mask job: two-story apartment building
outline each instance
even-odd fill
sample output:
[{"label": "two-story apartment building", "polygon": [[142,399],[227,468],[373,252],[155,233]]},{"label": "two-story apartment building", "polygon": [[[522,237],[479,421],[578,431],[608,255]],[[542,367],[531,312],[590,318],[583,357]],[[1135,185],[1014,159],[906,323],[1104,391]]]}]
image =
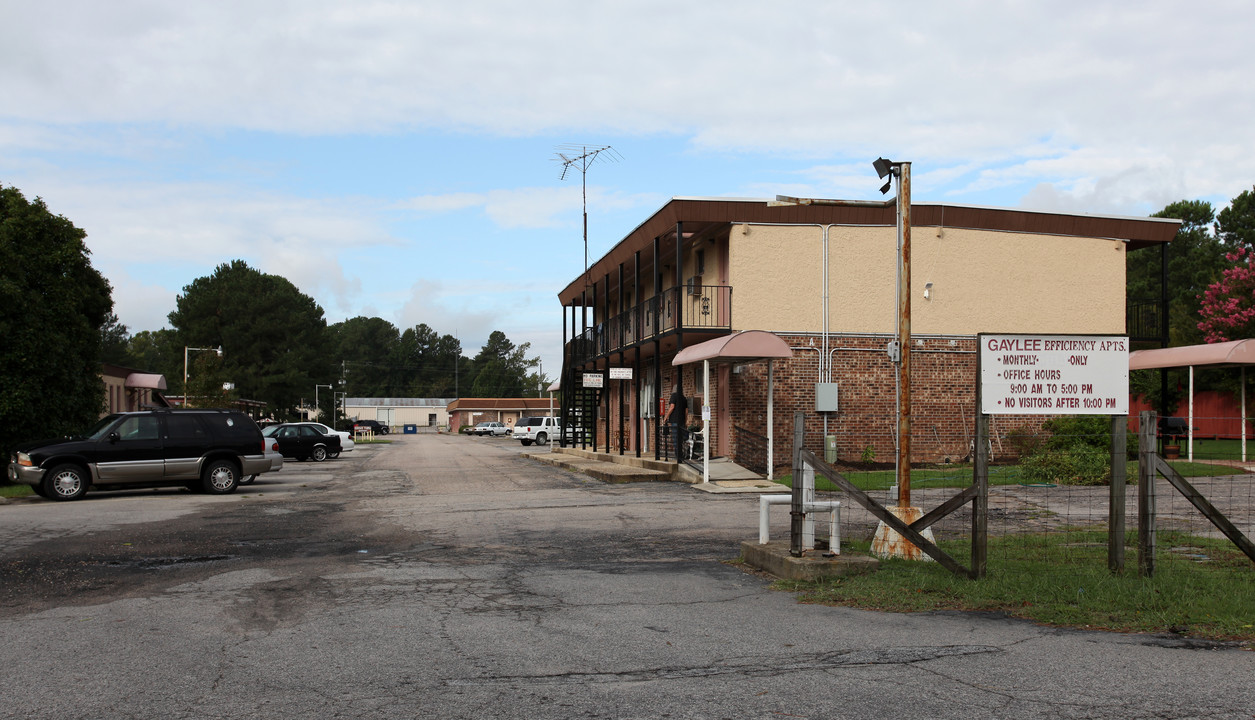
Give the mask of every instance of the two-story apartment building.
[{"label": "two-story apartment building", "polygon": [[[664,455],[669,451],[659,424],[660,407],[678,377],[697,420],[704,404],[710,406],[710,453],[743,461],[762,452],[767,420],[767,384],[764,364],[713,364],[707,399],[701,365],[672,366],[671,360],[685,347],[748,329],[776,333],[792,350],[792,358],[774,363],[775,437],[791,436],[794,410],[806,411],[806,442],[817,450],[833,435],[841,458],[894,455],[895,366],[885,348],[897,333],[899,259],[895,207],[810,204],[780,207],[765,200],[674,198],[638,226],[558,294],[564,309],[563,417],[566,428],[585,428],[579,440],[624,453]],[[975,403],[977,333],[1125,334],[1125,253],[1171,242],[1180,224],[1175,220],[1065,214],[915,202],[912,208],[911,278],[913,461],[966,457]],[[837,410],[816,411],[816,385],[838,388]],[[788,442],[776,443],[773,465],[788,464]]]}]

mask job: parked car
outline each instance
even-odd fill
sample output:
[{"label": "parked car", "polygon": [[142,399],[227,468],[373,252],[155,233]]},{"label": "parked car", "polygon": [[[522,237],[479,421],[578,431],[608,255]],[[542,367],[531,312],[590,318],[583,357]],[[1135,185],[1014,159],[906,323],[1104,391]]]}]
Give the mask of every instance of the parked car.
[{"label": "parked car", "polygon": [[[263,427],[263,436],[265,443],[265,456],[270,463],[270,471],[276,471],[282,468],[283,462],[283,456],[279,450],[277,441],[274,438],[265,436],[265,430]],[[247,485],[252,483],[256,478],[257,474],[249,474],[241,477],[239,481],[239,485]]]},{"label": "parked car", "polygon": [[510,432],[510,428],[501,422],[492,421],[490,422],[483,422],[476,425],[471,431],[472,434],[483,436],[483,435],[500,436],[506,435]]},{"label": "parked car", "polygon": [[7,471],[11,482],[31,485],[37,494],[54,501],[79,499],[88,491],[172,485],[182,485],[216,495],[235,491],[243,477],[276,470],[266,451],[266,443],[254,421],[242,412],[231,410],[198,409],[178,410],[163,409],[106,415],[82,435],[21,445],[11,456]]},{"label": "parked car", "polygon": [[309,459],[320,462],[330,457],[337,457],[341,449],[339,435],[325,433],[318,428],[323,426],[312,423],[285,423],[269,427],[263,432],[267,438],[272,438],[277,441],[279,451],[283,456],[302,461]]},{"label": "parked car", "polygon": [[369,431],[378,434],[385,435],[389,433],[389,427],[376,420],[359,420],[354,422],[354,432],[356,433]]},{"label": "parked car", "polygon": [[[311,422],[307,424],[315,426],[324,434],[331,435],[333,434],[339,436],[341,441],[341,452],[351,452],[355,447],[352,432],[336,430],[324,424],[315,422]],[[338,457],[339,451],[329,456],[333,458]]]},{"label": "parked car", "polygon": [[558,418],[552,417],[525,417],[519,419],[515,424],[513,430],[513,436],[521,442],[523,446],[530,446],[533,442],[539,445],[546,445],[551,439],[560,435],[561,430]]}]

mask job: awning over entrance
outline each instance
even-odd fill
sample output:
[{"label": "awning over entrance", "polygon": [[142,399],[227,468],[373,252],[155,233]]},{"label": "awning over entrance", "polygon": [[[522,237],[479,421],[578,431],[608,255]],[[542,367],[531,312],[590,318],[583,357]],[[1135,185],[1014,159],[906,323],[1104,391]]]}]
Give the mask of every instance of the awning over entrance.
[{"label": "awning over entrance", "polygon": [[1255,364],[1255,338],[1221,343],[1142,350],[1132,352],[1129,357],[1129,370],[1224,365],[1242,365]]},{"label": "awning over entrance", "polygon": [[671,364],[677,366],[707,360],[713,363],[739,363],[775,359],[786,359],[792,357],[792,352],[785,341],[775,334],[760,330],[748,330],[704,342],[684,349],[677,353]]},{"label": "awning over entrance", "polygon": [[[710,364],[747,363],[766,361],[768,371],[767,416],[768,480],[772,479],[774,460],[774,379],[771,360],[792,358],[792,351],[783,339],[772,333],[760,330],[748,330],[700,343],[679,351],[671,363],[677,367],[698,362],[703,362],[705,385],[703,396],[709,404],[710,392]],[[703,408],[703,483],[709,483],[709,468],[710,448],[705,439],[709,439],[709,405]]]},{"label": "awning over entrance", "polygon": [[128,388],[138,388],[158,390],[167,390],[167,385],[164,376],[160,374],[132,373],[127,376],[124,385]]}]

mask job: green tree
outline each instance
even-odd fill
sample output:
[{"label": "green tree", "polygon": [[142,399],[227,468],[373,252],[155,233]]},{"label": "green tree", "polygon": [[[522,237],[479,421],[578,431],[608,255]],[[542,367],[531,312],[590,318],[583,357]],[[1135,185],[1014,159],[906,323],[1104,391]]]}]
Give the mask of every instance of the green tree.
[{"label": "green tree", "polygon": [[212,275],[198,278],[185,288],[169,318],[183,346],[223,347],[223,377],[234,384],[241,398],[265,401],[277,417],[294,417],[299,400],[312,397],[315,383],[326,383],[340,372],[327,355],[325,321],[322,308],[285,278],[257,271],[240,259],[218,266]]},{"label": "green tree", "polygon": [[[1151,217],[1175,218],[1183,221],[1175,239],[1166,247],[1168,268],[1169,344],[1175,346],[1203,343],[1203,334],[1198,327],[1200,320],[1200,297],[1226,267],[1224,246],[1214,230],[1215,212],[1211,204],[1205,201],[1181,200],[1168,205]],[[1126,259],[1126,298],[1130,305],[1140,302],[1159,301],[1162,285],[1161,250],[1148,248],[1128,253]],[[1172,412],[1183,395],[1174,383],[1169,383],[1167,403],[1161,400],[1161,373],[1174,371],[1133,371],[1130,377],[1131,390],[1165,412]]]},{"label": "green tree", "polygon": [[1249,190],[1243,192],[1231,201],[1229,206],[1221,211],[1217,217],[1216,228],[1217,234],[1226,247],[1226,251],[1233,251],[1243,246],[1248,250],[1255,250],[1255,195]]},{"label": "green tree", "polygon": [[233,388],[224,367],[224,360],[213,352],[202,352],[189,356],[188,378],[186,392],[187,407],[225,407],[238,398],[238,394]]},{"label": "green tree", "polygon": [[456,397],[460,387],[470,386],[470,361],[462,356],[460,341],[450,335],[440,335],[428,325],[420,323],[402,334],[394,359],[398,372],[395,385],[404,390],[405,395],[415,397]]},{"label": "green tree", "polygon": [[338,366],[336,375],[341,381],[335,389],[348,392],[355,397],[382,397],[393,396],[392,389],[394,370],[392,363],[400,338],[397,328],[381,318],[359,316],[328,326],[329,359]]},{"label": "green tree", "polygon": [[[1212,229],[1215,214],[1210,202],[1182,200],[1171,204],[1151,217],[1180,218],[1183,223],[1175,238],[1167,247],[1170,345],[1175,346],[1201,343],[1203,338],[1198,328],[1200,298],[1209,285],[1217,279],[1226,265],[1224,247]],[[1160,298],[1162,276],[1160,252],[1155,249],[1144,249],[1126,254],[1126,292],[1130,303]]]},{"label": "green tree", "polygon": [[15,444],[34,437],[66,435],[84,429],[98,418],[104,407],[104,386],[100,376],[101,331],[112,311],[111,286],[91,264],[85,241],[86,233],[63,216],[52,214],[40,198],[29,202],[17,188],[0,186],[0,321],[0,444],[0,456],[6,457]]},{"label": "green tree", "polygon": [[528,370],[537,365],[538,358],[527,359],[526,354],[530,347],[530,342],[516,347],[502,331],[493,331],[478,355],[473,360],[475,376],[472,391],[473,397],[522,397],[527,390],[527,382]]},{"label": "green tree", "polygon": [[128,342],[128,354],[131,359],[132,367],[165,375],[169,394],[182,394],[183,346],[180,342],[176,331],[166,328],[155,331],[141,331],[131,336]]},{"label": "green tree", "polygon": [[121,323],[116,314],[110,312],[101,327],[101,362],[109,363],[129,367],[133,367],[133,359],[129,351],[129,343],[130,335],[126,325]]}]

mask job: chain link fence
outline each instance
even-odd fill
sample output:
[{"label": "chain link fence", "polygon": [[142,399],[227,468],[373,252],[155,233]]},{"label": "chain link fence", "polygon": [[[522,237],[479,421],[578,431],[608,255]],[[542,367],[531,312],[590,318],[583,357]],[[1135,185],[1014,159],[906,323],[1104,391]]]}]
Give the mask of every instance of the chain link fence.
[{"label": "chain link fence", "polygon": [[[1106,568],[1120,546],[1130,569],[1139,568],[1139,526],[1145,513],[1153,512],[1158,572],[1252,571],[1252,562],[1197,506],[1159,472],[1153,474],[1149,507],[1139,488],[1139,418],[1130,418],[1123,437],[1114,441],[1125,449],[1112,467],[1113,422],[1106,416],[1001,416],[991,417],[988,439],[987,566],[990,573],[1029,571],[1037,563]],[[1247,538],[1255,537],[1255,439],[1245,445],[1240,438],[1194,437],[1173,434],[1182,428],[1178,422],[1156,423],[1152,452],[1186,479],[1186,484]],[[874,433],[804,434],[804,444],[816,454],[874,500],[889,509],[897,505],[903,491],[895,467],[896,439],[882,430]],[[909,474],[909,504],[927,513],[974,485],[975,431],[945,433],[933,426],[911,435],[911,447],[951,449],[932,462],[912,462]],[[938,545],[964,565],[971,556],[974,502],[967,502],[930,526]],[[842,534],[847,540],[869,542],[880,523],[873,514],[822,478],[818,480],[819,496],[842,500]],[[1112,493],[1112,475],[1125,478],[1124,493]],[[1123,539],[1114,546],[1110,542],[1113,521]],[[1113,496],[1124,510],[1113,514]],[[892,455],[873,449],[891,447]],[[853,448],[874,448],[855,453]]]}]

